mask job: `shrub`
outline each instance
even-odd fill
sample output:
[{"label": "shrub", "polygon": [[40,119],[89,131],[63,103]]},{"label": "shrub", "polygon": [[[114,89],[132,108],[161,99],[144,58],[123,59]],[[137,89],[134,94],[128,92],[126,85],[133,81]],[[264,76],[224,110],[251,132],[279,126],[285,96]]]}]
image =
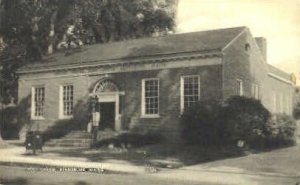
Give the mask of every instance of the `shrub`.
[{"label": "shrub", "polygon": [[300,102],[298,102],[295,106],[293,110],[293,115],[296,120],[300,120]]},{"label": "shrub", "polygon": [[18,122],[16,117],[17,107],[8,107],[1,110],[0,111],[0,121],[1,131],[1,135],[3,139],[14,139],[18,138],[19,131],[18,126]]},{"label": "shrub", "polygon": [[116,136],[106,139],[101,140],[97,142],[96,147],[99,147],[107,145],[112,144],[117,147],[122,147],[122,145],[129,147],[129,145],[133,147],[139,147],[147,145],[156,144],[160,143],[162,140],[162,135],[159,133],[154,133],[150,132],[144,133],[139,133],[125,132]]},{"label": "shrub", "polygon": [[232,145],[236,145],[238,140],[243,140],[252,148],[258,147],[258,143],[263,143],[265,136],[266,128],[266,124],[270,116],[269,111],[257,100],[245,97],[236,96],[228,99],[223,107],[220,102],[212,101],[201,101],[190,107],[185,110],[181,118],[182,136],[185,141],[190,144],[196,144],[204,146],[208,146]]},{"label": "shrub", "polygon": [[182,137],[186,143],[191,144],[196,144],[204,146],[213,145],[219,145],[223,137],[222,133],[223,127],[219,120],[219,116],[221,108],[221,103],[214,101],[201,101],[196,103],[192,106],[186,109],[183,113],[180,120]]},{"label": "shrub", "polygon": [[88,112],[89,112],[88,108],[88,103],[81,100],[79,100],[74,107],[73,114],[73,118],[64,120],[59,120],[55,122],[52,126],[47,128],[48,129],[43,132],[43,141],[45,142],[51,139],[61,138],[73,130],[85,130],[89,121],[89,117]]},{"label": "shrub", "polygon": [[192,144],[196,144],[204,146],[210,146],[231,145],[236,146],[239,140],[243,140],[248,147],[254,149],[259,149],[291,145],[295,144],[296,121],[292,117],[285,114],[279,114],[272,117],[269,111],[262,105],[260,101],[251,98],[235,96],[228,99],[222,107],[220,103],[211,101],[203,102],[199,102],[185,110],[181,118],[182,134],[183,139],[188,143]]},{"label": "shrub", "polygon": [[291,116],[284,114],[276,114],[270,119],[269,120],[267,124],[267,130],[266,137],[267,135],[266,142],[266,147],[274,147],[285,146],[294,145],[296,142],[296,136],[295,138],[296,130],[296,121]]},{"label": "shrub", "polygon": [[263,140],[265,136],[266,128],[266,124],[271,115],[269,111],[262,105],[260,101],[250,98],[238,96],[233,96],[226,101],[226,104],[222,110],[221,117],[225,128],[224,133],[227,141],[232,144],[236,144],[238,140],[244,140],[249,147],[254,148],[259,147],[259,145]]}]

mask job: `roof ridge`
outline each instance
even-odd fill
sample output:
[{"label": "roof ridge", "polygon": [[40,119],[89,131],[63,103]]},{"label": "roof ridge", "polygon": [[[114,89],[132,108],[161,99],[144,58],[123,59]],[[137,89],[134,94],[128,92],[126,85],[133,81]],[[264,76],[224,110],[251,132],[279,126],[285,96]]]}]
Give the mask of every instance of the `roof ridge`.
[{"label": "roof ridge", "polygon": [[[117,44],[128,42],[132,42],[146,40],[152,40],[168,38],[179,36],[183,36],[193,34],[201,33],[205,33],[217,31],[222,31],[234,29],[244,29],[240,31],[242,31],[246,28],[248,28],[245,26],[240,26],[236,27],[230,27],[218,29],[213,29],[197,31],[187,32],[178,33],[170,34],[162,36],[154,37],[144,37],[129,39],[115,41],[104,43],[98,43],[89,45],[85,45],[81,48],[83,49],[87,48],[102,45],[100,46],[105,46]],[[65,51],[63,49],[62,51],[58,51],[55,53],[53,53],[53,55],[57,53],[61,53]]]},{"label": "roof ridge", "polygon": [[247,27],[244,26],[240,27],[234,27],[201,31],[174,34],[158,37],[151,37],[114,42],[99,44],[87,45],[71,50],[67,50],[59,52],[43,57],[42,61],[29,65],[22,69],[31,68],[36,68],[48,66],[49,67],[54,64],[61,65],[71,65],[85,62],[85,63],[93,61],[110,61],[116,59],[143,57],[147,56],[152,57],[160,55],[164,55],[178,53],[184,53],[219,50],[221,52],[222,48],[240,34]]}]

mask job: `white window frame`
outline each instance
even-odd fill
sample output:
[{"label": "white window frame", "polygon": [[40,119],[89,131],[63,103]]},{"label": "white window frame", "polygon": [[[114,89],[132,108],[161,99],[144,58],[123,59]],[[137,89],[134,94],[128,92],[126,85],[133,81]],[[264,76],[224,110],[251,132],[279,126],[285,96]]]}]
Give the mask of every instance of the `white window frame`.
[{"label": "white window frame", "polygon": [[273,112],[276,113],[277,113],[277,96],[275,91],[273,91],[272,96],[272,100]]},{"label": "white window frame", "polygon": [[[45,114],[45,103],[46,97],[45,99],[46,93],[46,89],[44,85],[35,85],[37,86],[33,86],[31,90],[31,119],[34,120],[42,120],[46,119],[44,118]],[[36,116],[36,106],[35,97],[36,89],[38,88],[42,88],[44,89],[44,93],[43,110],[42,115],[38,116]]]},{"label": "white window frame", "polygon": [[243,96],[244,94],[243,80],[239,79],[236,79],[236,91],[238,92],[236,92],[238,96]]},{"label": "white window frame", "polygon": [[70,115],[65,115],[64,112],[64,87],[67,86],[73,86],[73,95],[72,93],[73,98],[73,102],[72,113],[74,109],[74,85],[72,84],[62,84],[64,85],[60,85],[59,94],[60,92],[59,101],[60,99],[59,104],[59,119],[71,119],[73,117],[73,113]]},{"label": "white window frame", "polygon": [[252,86],[252,97],[256,99],[259,99],[259,85],[255,83],[253,83]]},{"label": "white window frame", "polygon": [[279,110],[278,109],[279,113],[283,113],[284,112],[283,103],[283,94],[281,93],[278,94]]},{"label": "white window frame", "polygon": [[184,79],[186,78],[197,77],[198,79],[198,101],[199,101],[201,97],[200,96],[200,84],[201,86],[200,79],[200,75],[183,75],[185,76],[181,76],[180,81],[180,113],[182,114],[185,108],[184,105],[185,101],[184,103]]},{"label": "white window frame", "polygon": [[[141,104],[141,117],[144,118],[158,118],[161,116],[159,115],[160,109],[160,97],[159,99],[160,93],[160,79],[158,78],[144,78],[146,79],[142,79],[142,90],[141,101],[142,99]],[[147,114],[146,111],[146,105],[145,88],[145,82],[147,81],[151,81],[153,80],[157,80],[158,82],[158,101],[157,114]]]}]

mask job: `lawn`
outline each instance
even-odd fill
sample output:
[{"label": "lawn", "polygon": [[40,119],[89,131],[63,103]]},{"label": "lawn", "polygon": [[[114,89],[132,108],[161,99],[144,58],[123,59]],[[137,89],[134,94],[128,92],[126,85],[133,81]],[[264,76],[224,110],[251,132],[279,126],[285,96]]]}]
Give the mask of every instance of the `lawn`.
[{"label": "lawn", "polygon": [[192,165],[206,162],[229,158],[245,155],[243,151],[236,148],[213,148],[215,147],[207,148],[202,148],[193,146],[175,145],[167,145],[157,144],[155,145],[150,145],[142,147],[130,148],[127,149],[123,148],[116,148],[102,147],[95,149],[70,149],[68,150],[60,148],[45,148],[43,153],[39,154],[39,157],[52,158],[66,157],[74,159],[84,159],[88,161],[97,162],[103,162],[107,161],[112,162],[124,162],[142,166],[147,165],[163,168],[176,168],[188,165]]},{"label": "lawn", "polygon": [[300,175],[300,146],[298,146],[276,149],[271,151],[258,153],[254,154],[250,154],[246,156],[237,158],[228,159],[217,161],[212,162],[202,165],[203,167],[214,168],[223,166],[237,168],[244,169],[251,172],[278,173],[288,175]]}]

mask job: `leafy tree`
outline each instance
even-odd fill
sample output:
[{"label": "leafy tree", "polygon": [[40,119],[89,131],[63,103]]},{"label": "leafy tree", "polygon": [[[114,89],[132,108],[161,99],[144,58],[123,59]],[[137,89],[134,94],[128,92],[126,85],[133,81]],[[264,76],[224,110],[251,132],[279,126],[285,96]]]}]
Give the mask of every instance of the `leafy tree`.
[{"label": "leafy tree", "polygon": [[9,104],[16,96],[16,89],[17,81],[15,72],[20,66],[40,60],[42,56],[57,51],[55,50],[74,48],[83,45],[143,37],[166,34],[172,31],[175,25],[174,19],[176,11],[177,0],[0,0],[0,64],[3,68],[5,96],[4,102]]}]

